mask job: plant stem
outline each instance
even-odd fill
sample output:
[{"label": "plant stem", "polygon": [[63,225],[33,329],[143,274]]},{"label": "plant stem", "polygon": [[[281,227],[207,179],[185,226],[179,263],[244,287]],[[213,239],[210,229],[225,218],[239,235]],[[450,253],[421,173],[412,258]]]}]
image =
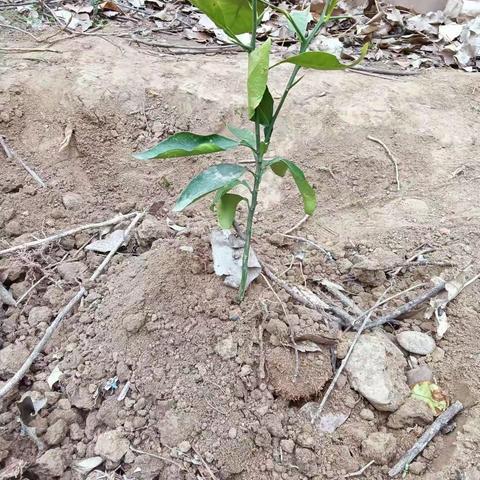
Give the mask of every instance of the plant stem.
[{"label": "plant stem", "polygon": [[[256,147],[254,153],[253,151],[256,165],[254,176],[254,183],[248,210],[247,223],[242,261],[242,273],[238,297],[240,303],[244,298],[247,286],[248,272],[248,266],[251,241],[253,233],[253,226],[254,214],[256,209],[258,193],[263,172],[263,156],[261,144],[261,134],[258,113],[255,113],[255,131]],[[255,50],[256,44],[257,14],[257,0],[252,0],[252,7],[253,11],[252,18],[252,26],[251,51]]]}]

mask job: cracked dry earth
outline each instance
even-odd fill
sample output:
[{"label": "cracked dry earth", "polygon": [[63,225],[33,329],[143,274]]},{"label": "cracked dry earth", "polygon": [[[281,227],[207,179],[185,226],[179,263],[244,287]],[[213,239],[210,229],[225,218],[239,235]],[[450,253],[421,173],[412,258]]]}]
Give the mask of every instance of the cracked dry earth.
[{"label": "cracked dry earth", "polygon": [[[413,364],[428,370],[451,400],[461,399],[465,406],[452,433],[437,436],[411,466],[406,479],[480,479],[479,341],[479,285],[475,282],[447,307],[450,328],[428,355],[410,355],[398,345],[394,333],[410,330],[435,335],[435,324],[418,311],[393,327],[365,335],[367,358],[386,358],[396,396],[377,403],[355,384],[368,373],[368,361],[342,376],[324,413],[342,424],[312,426],[305,412],[322,397],[333,373],[329,349],[300,354],[298,377],[294,382],[295,355],[288,345],[289,326],[296,335],[328,334],[321,315],[298,304],[278,290],[288,316],[261,277],[252,285],[242,306],[235,305],[235,293],[214,275],[208,235],[216,223],[206,201],[179,215],[170,211],[176,197],[189,178],[213,162],[246,160],[248,152],[236,151],[222,155],[139,163],[130,154],[180,130],[226,134],[226,124],[245,124],[245,58],[239,55],[160,56],[130,46],[122,40],[81,37],[57,44],[59,52],[0,57],[0,131],[12,149],[44,177],[48,188],[42,189],[15,163],[1,156],[0,187],[0,236],[3,247],[71,227],[150,207],[150,211],[128,247],[119,252],[78,309],[62,325],[19,386],[0,405],[0,458],[3,478],[18,466],[24,479],[85,478],[73,468],[78,460],[99,456],[101,464],[88,475],[89,480],[104,478],[153,479],[341,479],[374,459],[362,478],[388,479],[388,471],[433,419],[431,411],[406,399],[405,372]],[[308,72],[289,99],[273,141],[272,155],[281,154],[301,164],[318,193],[319,211],[295,233],[326,246],[336,256],[333,262],[309,245],[279,236],[303,217],[301,206],[292,181],[267,176],[261,194],[254,249],[285,280],[319,290],[315,279],[324,278],[342,284],[362,310],[371,307],[391,283],[389,273],[423,245],[432,247],[427,264],[401,269],[389,293],[396,293],[440,275],[450,279],[470,263],[478,270],[480,229],[478,115],[480,108],[476,76],[449,70],[435,70],[390,80],[345,73]],[[5,381],[15,372],[56,314],[104,257],[81,248],[96,232],[84,232],[41,248],[0,258],[0,278],[17,299],[39,278],[48,275],[18,308],[5,306],[0,311],[0,381]],[[48,399],[31,424],[44,448],[19,432],[17,403],[26,391]],[[371,134],[390,146],[399,163],[401,190],[397,191],[391,163],[381,147],[365,138]],[[413,290],[384,306],[385,313],[415,296]],[[287,67],[274,74],[275,95],[288,77]],[[51,390],[45,381],[56,366],[64,373]],[[75,129],[70,146],[58,152],[67,128]],[[4,34],[5,45],[23,45],[23,38]],[[349,335],[339,334],[338,358],[348,345]],[[166,218],[188,229],[178,234],[167,225]],[[103,387],[115,375],[119,381],[116,392]],[[131,386],[124,400],[116,399],[128,380]],[[266,326],[260,340],[258,325]]]}]

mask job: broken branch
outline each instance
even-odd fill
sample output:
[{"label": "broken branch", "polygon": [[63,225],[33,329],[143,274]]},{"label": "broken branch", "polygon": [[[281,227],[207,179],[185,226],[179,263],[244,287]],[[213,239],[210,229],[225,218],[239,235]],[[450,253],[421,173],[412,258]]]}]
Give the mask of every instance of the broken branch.
[{"label": "broken branch", "polygon": [[367,139],[377,143],[383,147],[394,166],[395,175],[397,187],[398,192],[401,188],[398,165],[397,161],[390,150],[386,145],[385,143],[380,140],[376,138],[371,136],[367,136]]}]

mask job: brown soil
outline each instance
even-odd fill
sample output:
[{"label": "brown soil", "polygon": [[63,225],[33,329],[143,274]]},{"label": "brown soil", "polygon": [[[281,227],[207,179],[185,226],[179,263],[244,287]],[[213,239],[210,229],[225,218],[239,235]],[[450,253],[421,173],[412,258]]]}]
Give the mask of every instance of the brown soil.
[{"label": "brown soil", "polygon": [[[294,355],[282,347],[280,336],[265,331],[266,379],[259,378],[259,322],[284,317],[277,299],[261,279],[254,282],[242,307],[235,305],[235,293],[213,274],[208,234],[216,223],[206,201],[181,214],[171,214],[171,205],[189,178],[214,162],[248,159],[247,150],[215,156],[140,163],[130,155],[173,132],[226,133],[226,124],[245,124],[245,57],[238,55],[161,56],[132,47],[118,38],[81,37],[54,45],[61,53],[11,55],[0,58],[0,129],[12,148],[44,178],[49,188],[42,189],[16,164],[3,158],[0,176],[0,237],[6,246],[73,226],[103,220],[119,212],[148,208],[164,227],[151,247],[132,246],[115,257],[113,264],[94,286],[78,311],[66,320],[20,386],[2,404],[0,456],[7,464],[17,457],[32,466],[39,455],[31,440],[20,435],[15,403],[26,390],[48,391],[45,379],[57,364],[64,374],[35,423],[41,440],[46,427],[62,417],[70,427],[59,445],[67,467],[73,460],[95,455],[95,443],[100,433],[117,428],[124,432],[134,448],[163,456],[168,462],[129,452],[117,473],[126,472],[126,478],[177,479],[210,478],[205,467],[182,461],[195,457],[192,449],[183,455],[174,449],[187,440],[202,456],[217,479],[338,479],[368,463],[360,447],[368,432],[386,432],[386,414],[375,411],[374,420],[364,420],[359,412],[369,405],[343,381],[333,397],[330,409],[349,413],[349,419],[332,434],[318,433],[298,410],[306,401],[315,400],[330,372],[329,351],[314,354],[320,361],[301,359],[299,375],[310,375],[324,365],[323,377],[300,380],[297,394],[288,379],[294,369]],[[272,154],[281,154],[301,164],[318,191],[319,209],[297,233],[329,248],[338,260],[334,262],[302,243],[277,244],[275,233],[287,230],[302,218],[301,205],[292,181],[271,176],[265,178],[257,219],[255,250],[279,272],[286,270],[295,254],[304,254],[301,270],[297,259],[285,277],[296,284],[322,277],[345,285],[361,308],[369,308],[389,284],[383,273],[373,282],[361,283],[350,269],[350,260],[359,254],[380,261],[393,252],[403,261],[424,243],[436,248],[427,258],[435,264],[411,268],[399,275],[391,294],[446,272],[448,278],[472,262],[478,268],[480,227],[478,117],[480,102],[476,89],[478,77],[449,70],[437,70],[391,80],[346,73],[308,73],[292,94],[273,140]],[[440,386],[468,406],[451,434],[436,438],[420,458],[420,479],[479,478],[480,409],[473,406],[479,395],[479,283],[474,284],[447,308],[451,327],[428,361]],[[86,233],[37,250],[0,259],[0,273],[17,298],[46,272],[49,276],[20,308],[0,311],[2,348],[19,343],[31,350],[48,324],[30,325],[27,317],[34,306],[49,306],[56,313],[76,288],[76,279],[94,271],[103,256],[78,250],[90,237]],[[319,333],[316,316],[280,292],[296,334]],[[396,461],[422,431],[421,427],[392,431],[397,441]],[[133,385],[122,404],[101,389],[107,380],[117,375],[120,390],[128,379]],[[392,165],[381,147],[365,138],[371,134],[387,143],[399,162],[401,190],[397,192]],[[74,254],[80,268],[72,278],[47,269],[54,263],[71,261]],[[372,465],[364,478],[386,480],[388,467]],[[434,332],[434,324],[417,316],[403,323]],[[273,76],[276,95],[287,78],[288,68],[279,68]],[[59,149],[68,126],[75,128],[74,142],[60,153]],[[189,229],[181,236],[166,227],[166,216]],[[62,200],[67,192],[79,193],[79,200],[67,210]],[[34,467],[27,469],[27,478],[50,478]],[[8,36],[5,45],[23,46],[23,37]],[[406,300],[405,296],[388,305],[390,309]],[[61,478],[75,478],[68,468]],[[297,446],[292,454],[289,439]]]}]

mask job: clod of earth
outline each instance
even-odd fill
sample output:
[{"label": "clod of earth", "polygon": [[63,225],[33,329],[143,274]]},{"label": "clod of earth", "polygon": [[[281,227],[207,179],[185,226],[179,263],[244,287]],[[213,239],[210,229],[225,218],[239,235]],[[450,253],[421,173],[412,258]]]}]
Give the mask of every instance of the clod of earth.
[{"label": "clod of earth", "polygon": [[298,374],[295,380],[296,364],[295,353],[290,349],[282,347],[277,347],[270,350],[266,356],[266,362],[268,378],[276,393],[286,399],[291,400],[307,399],[319,393],[323,388],[326,382],[331,378],[332,370],[329,354],[325,352],[301,353],[298,354]]}]

